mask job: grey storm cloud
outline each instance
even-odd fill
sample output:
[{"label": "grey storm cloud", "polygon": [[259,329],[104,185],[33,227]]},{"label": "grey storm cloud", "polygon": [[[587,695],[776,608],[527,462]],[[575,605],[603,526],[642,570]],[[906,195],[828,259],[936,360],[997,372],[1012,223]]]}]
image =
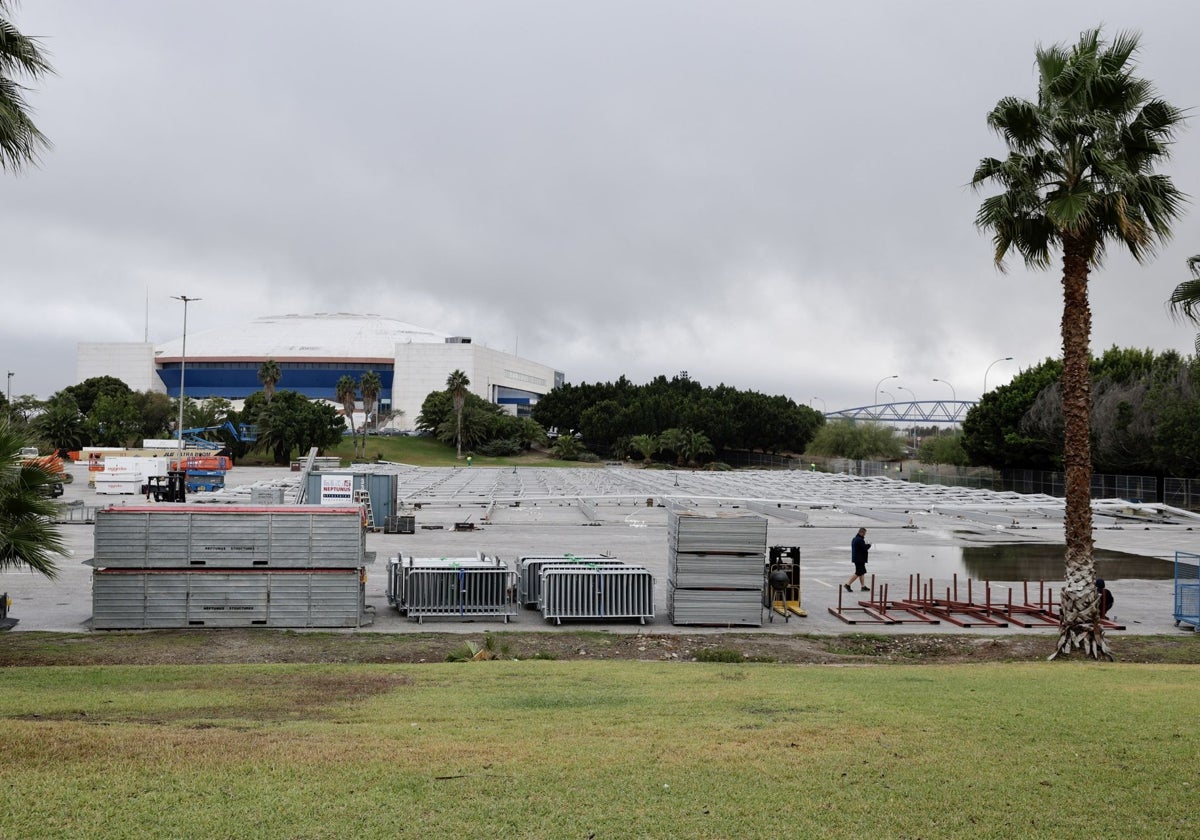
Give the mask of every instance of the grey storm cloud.
[{"label": "grey storm cloud", "polygon": [[[1193,3],[1014,2],[1003,9],[957,2],[813,4],[785,2],[346,2],[114,0],[101,4],[48,1],[18,5],[12,18],[23,32],[43,37],[58,74],[29,93],[39,125],[56,144],[37,169],[0,181],[0,241],[5,304],[0,314],[0,363],[17,372],[13,391],[45,396],[74,381],[74,342],[177,338],[182,314],[171,294],[202,297],[189,311],[189,328],[203,329],[285,312],[377,312],[507,349],[566,371],[569,382],[648,377],[684,369],[705,384],[729,383],[837,408],[869,402],[877,379],[893,374],[920,399],[945,398],[944,379],[965,399],[978,396],[991,361],[1014,355],[990,374],[993,385],[1058,351],[1058,272],[995,271],[989,241],[972,226],[980,197],[965,187],[979,158],[1003,153],[983,118],[1002,95],[1033,96],[1036,45],[1071,40],[1090,25],[1143,32],[1142,71],[1169,101],[1188,109],[1200,101]],[[1200,226],[1193,210],[1155,261],[1142,268],[1116,253],[1093,279],[1094,344],[1191,350],[1195,329],[1169,320],[1164,303],[1200,246]],[[1194,125],[1179,138],[1170,171],[1184,192],[1198,192],[1200,142]]]}]

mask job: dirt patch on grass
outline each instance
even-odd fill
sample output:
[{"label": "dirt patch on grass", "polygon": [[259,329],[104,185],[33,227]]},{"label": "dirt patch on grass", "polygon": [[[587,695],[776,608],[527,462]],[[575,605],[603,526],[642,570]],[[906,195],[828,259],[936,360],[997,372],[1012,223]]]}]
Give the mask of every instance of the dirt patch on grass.
[{"label": "dirt patch on grass", "polygon": [[[0,634],[0,667],[47,665],[160,665],[238,663],[439,663],[467,641],[490,648],[500,658],[570,660],[617,660],[751,662],[798,664],[942,664],[1044,660],[1053,650],[1053,635],[885,634],[857,633],[826,636],[748,633],[680,634],[577,632],[486,632],[475,634],[352,634],[230,629],[120,632],[73,634],[29,632]],[[1200,637],[1191,634],[1178,636],[1109,636],[1118,662],[1200,664]]]}]

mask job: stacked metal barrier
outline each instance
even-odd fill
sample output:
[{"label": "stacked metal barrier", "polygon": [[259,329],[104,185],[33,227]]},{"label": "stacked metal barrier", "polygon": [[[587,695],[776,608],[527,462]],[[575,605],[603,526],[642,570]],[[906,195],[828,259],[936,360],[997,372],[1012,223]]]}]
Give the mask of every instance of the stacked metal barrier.
[{"label": "stacked metal barrier", "polygon": [[561,624],[562,620],[592,620],[637,619],[643,624],[654,619],[653,593],[654,579],[650,572],[643,567],[625,564],[609,559],[601,562],[576,562],[561,564],[550,563],[541,565],[539,572],[538,608],[545,619]]},{"label": "stacked metal barrier", "polygon": [[668,607],[672,622],[677,625],[738,625],[761,626],[763,605],[763,574],[767,536],[767,519],[753,514],[727,514],[709,515],[671,510],[669,514]]},{"label": "stacked metal barrier", "polygon": [[513,574],[500,559],[479,554],[473,557],[451,558],[432,558],[394,557],[389,560],[387,595],[388,601],[400,612],[422,623],[425,617],[444,617],[466,619],[485,617],[501,617],[506,623],[515,613],[514,586]]},{"label": "stacked metal barrier", "polygon": [[356,627],[370,621],[365,602],[365,568],[375,557],[366,551],[360,511],[357,507],[288,506],[214,506],[185,504],[111,507],[96,512],[93,560],[93,629],[124,629],[199,627]]},{"label": "stacked metal barrier", "polygon": [[518,582],[518,603],[526,607],[538,606],[541,589],[540,584],[540,572],[544,565],[551,564],[588,563],[593,564],[621,565],[621,561],[606,555],[583,555],[562,554],[554,555],[523,556],[519,559],[517,568]]}]

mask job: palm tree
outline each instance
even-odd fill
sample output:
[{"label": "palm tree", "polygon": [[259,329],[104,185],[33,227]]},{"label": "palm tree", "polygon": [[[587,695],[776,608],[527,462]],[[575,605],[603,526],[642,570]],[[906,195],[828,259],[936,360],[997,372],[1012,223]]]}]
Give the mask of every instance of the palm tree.
[{"label": "palm tree", "polygon": [[21,74],[35,80],[52,73],[53,69],[39,46],[38,39],[22,35],[8,19],[12,4],[7,0],[0,0],[0,169],[18,170],[26,165],[36,163],[41,150],[50,148],[51,144],[30,119],[28,106],[24,98],[25,87],[14,80],[14,74]]},{"label": "palm tree", "polygon": [[1154,173],[1154,166],[1168,158],[1171,139],[1184,118],[1181,111],[1155,96],[1151,83],[1132,74],[1140,37],[1122,32],[1105,44],[1098,29],[1083,32],[1075,46],[1057,45],[1036,50],[1039,85],[1037,102],[1005,96],[988,115],[988,125],[1002,136],[1009,150],[1006,159],[983,158],[971,179],[974,189],[993,182],[1003,191],[984,200],[976,216],[976,226],[993,234],[995,264],[1002,270],[1009,251],[1016,250],[1029,268],[1048,268],[1052,250],[1062,248],[1064,305],[1062,318],[1064,439],[1066,568],[1060,633],[1054,656],[1079,648],[1095,658],[1111,657],[1101,627],[1095,586],[1090,488],[1092,470],[1090,440],[1090,314],[1087,285],[1091,270],[1100,266],[1108,244],[1124,246],[1138,262],[1144,261],[1169,234],[1184,197],[1167,176]]},{"label": "palm tree", "polygon": [[282,372],[277,362],[273,359],[267,359],[260,366],[258,370],[258,379],[262,383],[264,395],[267,403],[270,403],[275,391],[275,387],[282,380]]},{"label": "palm tree", "polygon": [[34,430],[57,449],[77,449],[82,446],[86,437],[84,426],[85,419],[76,402],[69,392],[61,392],[47,402],[45,411],[37,417],[33,424]]},{"label": "palm tree", "polygon": [[689,429],[684,430],[680,454],[689,464],[698,462],[701,456],[716,454],[709,438],[702,432]]},{"label": "palm tree", "polygon": [[658,437],[659,443],[659,451],[673,452],[676,456],[676,466],[683,466],[684,462],[683,450],[686,444],[685,432],[679,428],[670,428],[663,431]]},{"label": "palm tree", "polygon": [[[367,421],[375,410],[378,399],[382,389],[382,382],[378,374],[369,369],[360,379],[360,388],[364,409],[363,451],[365,456],[366,445]],[[378,430],[378,423],[377,418],[374,425]]]},{"label": "palm tree", "polygon": [[[1173,314],[1200,324],[1200,254],[1188,259],[1188,266],[1192,274],[1192,279],[1183,282],[1178,285],[1170,298],[1169,305]],[[1200,332],[1195,339],[1196,354],[1200,356]]]},{"label": "palm tree", "polygon": [[462,459],[462,416],[470,381],[463,371],[456,369],[448,376],[446,384],[452,399],[456,418],[456,438],[457,458]]},{"label": "palm tree", "polygon": [[67,550],[58,528],[53,521],[58,506],[44,489],[62,478],[62,463],[52,456],[23,460],[19,451],[30,444],[29,439],[6,421],[0,421],[0,570],[25,566],[52,579],[58,574],[53,555],[66,556]]},{"label": "palm tree", "polygon": [[644,464],[649,464],[654,454],[660,450],[660,444],[658,439],[655,435],[649,434],[641,434],[631,438],[629,442],[630,447],[642,455]]},{"label": "palm tree", "polygon": [[344,375],[335,383],[335,392],[337,401],[342,404],[345,415],[349,420],[351,428],[351,435],[354,449],[352,458],[357,458],[358,452],[357,437],[354,422],[354,416],[357,386],[352,377]]}]

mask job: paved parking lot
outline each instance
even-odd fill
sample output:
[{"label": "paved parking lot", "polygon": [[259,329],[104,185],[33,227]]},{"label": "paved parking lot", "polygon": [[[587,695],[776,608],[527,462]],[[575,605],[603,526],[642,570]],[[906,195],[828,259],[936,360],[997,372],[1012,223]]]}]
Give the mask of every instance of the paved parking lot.
[{"label": "paved parking lot", "polygon": [[[429,469],[397,466],[374,468],[399,473],[400,497],[418,523],[414,535],[371,533],[366,540],[377,561],[368,569],[366,597],[375,619],[363,632],[434,631],[476,633],[483,629],[555,630],[533,610],[521,610],[512,622],[427,619],[419,625],[388,606],[385,595],[386,567],[389,556],[456,557],[482,552],[502,558],[513,568],[522,555],[606,553],[647,568],[654,574],[656,621],[644,627],[633,621],[571,625],[614,632],[717,632],[726,628],[673,627],[667,615],[668,505],[703,511],[753,511],[768,517],[768,545],[799,546],[802,559],[802,603],[809,616],[764,621],[762,627],[732,629],[777,633],[907,632],[1054,633],[1053,629],[962,629],[949,624],[848,625],[830,613],[850,572],[849,541],[858,527],[864,525],[874,546],[869,567],[878,585],[887,584],[893,598],[907,594],[913,574],[934,579],[939,591],[952,584],[945,561],[968,546],[1012,545],[1018,552],[1062,543],[1061,501],[1045,497],[907,484],[896,480],[800,472],[676,472],[612,467],[600,469]],[[1173,621],[1173,587],[1168,565],[1176,550],[1200,552],[1200,517],[1153,506],[1106,503],[1096,509],[1096,547],[1163,561],[1165,575],[1148,580],[1107,572],[1117,600],[1113,616],[1132,633],[1182,633]],[[91,583],[92,525],[63,525],[70,551],[55,582],[25,571],[0,572],[0,588],[14,600],[9,615],[20,620],[15,630],[86,631],[91,617]],[[225,497],[247,500],[250,485],[273,484],[294,488],[299,475],[285,468],[236,468],[229,474]],[[70,466],[76,481],[67,487],[63,502],[89,505],[142,502],[141,498],[100,496],[86,486],[86,467]],[[993,600],[1005,600],[1011,586],[1021,601],[1022,581],[992,581]],[[474,524],[474,531],[454,531],[455,522]],[[1058,578],[1030,583],[1058,589]],[[979,601],[983,583],[972,581]]]}]

